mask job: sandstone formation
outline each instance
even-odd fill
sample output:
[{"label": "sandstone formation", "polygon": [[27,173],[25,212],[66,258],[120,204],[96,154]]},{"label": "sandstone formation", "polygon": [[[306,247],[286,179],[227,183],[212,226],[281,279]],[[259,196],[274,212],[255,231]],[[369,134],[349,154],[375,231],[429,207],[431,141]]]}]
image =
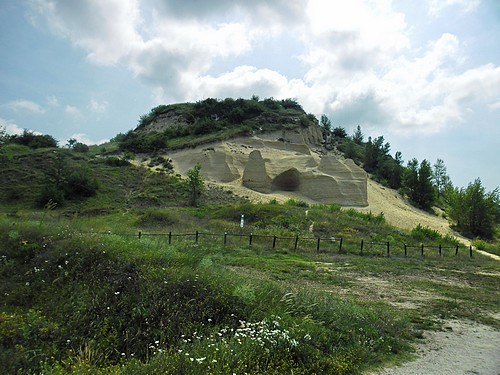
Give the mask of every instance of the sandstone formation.
[{"label": "sandstone formation", "polygon": [[201,171],[208,183],[223,184],[227,187],[244,188],[263,194],[270,195],[280,193],[309,202],[328,203],[335,203],[345,206],[367,206],[367,174],[350,160],[344,160],[322,147],[322,135],[319,126],[272,132],[215,143],[192,149],[185,149],[169,153],[168,157],[172,159],[176,171],[183,175],[198,162],[201,166]]}]

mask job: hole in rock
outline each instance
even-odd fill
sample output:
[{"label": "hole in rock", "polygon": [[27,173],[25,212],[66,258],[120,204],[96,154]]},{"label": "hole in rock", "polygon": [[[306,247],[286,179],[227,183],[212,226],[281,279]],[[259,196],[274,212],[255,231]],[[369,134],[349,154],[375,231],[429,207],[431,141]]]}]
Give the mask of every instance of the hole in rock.
[{"label": "hole in rock", "polygon": [[298,170],[294,168],[292,168],[275,177],[272,183],[273,190],[296,191],[300,184],[300,174]]}]

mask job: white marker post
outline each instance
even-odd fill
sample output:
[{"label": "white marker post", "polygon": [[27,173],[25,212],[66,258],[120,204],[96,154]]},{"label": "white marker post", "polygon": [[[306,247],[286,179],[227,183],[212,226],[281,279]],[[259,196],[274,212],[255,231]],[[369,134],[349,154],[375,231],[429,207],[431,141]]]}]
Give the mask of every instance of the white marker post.
[{"label": "white marker post", "polygon": [[240,239],[242,236],[244,224],[244,214],[241,214],[240,227]]}]

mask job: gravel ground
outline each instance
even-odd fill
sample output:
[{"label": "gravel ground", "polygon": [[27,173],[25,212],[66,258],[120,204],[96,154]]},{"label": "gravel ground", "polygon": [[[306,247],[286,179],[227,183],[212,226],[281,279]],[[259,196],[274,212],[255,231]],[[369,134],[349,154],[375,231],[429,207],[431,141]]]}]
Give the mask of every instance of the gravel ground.
[{"label": "gravel ground", "polygon": [[488,326],[470,322],[456,321],[447,321],[444,326],[446,330],[438,332],[428,332],[424,333],[425,340],[417,348],[417,359],[397,367],[387,368],[372,375],[500,375],[500,332]]}]

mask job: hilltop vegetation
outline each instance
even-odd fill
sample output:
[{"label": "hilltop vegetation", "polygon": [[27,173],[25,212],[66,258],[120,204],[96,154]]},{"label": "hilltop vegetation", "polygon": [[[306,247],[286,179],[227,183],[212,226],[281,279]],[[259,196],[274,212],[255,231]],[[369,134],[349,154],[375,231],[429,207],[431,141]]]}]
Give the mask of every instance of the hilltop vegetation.
[{"label": "hilltop vegetation", "polygon": [[[314,115],[306,114],[300,105],[294,99],[278,100],[267,98],[262,100],[254,96],[251,100],[228,98],[224,100],[209,98],[199,102],[169,105],[161,105],[154,108],[147,114],[142,116],[135,130],[131,130],[124,135],[120,135],[115,138],[120,144],[120,149],[125,151],[153,153],[162,150],[190,147],[205,143],[242,135],[248,135],[255,131],[270,131],[284,127],[309,126],[318,123]],[[159,119],[170,115],[178,120],[175,124],[158,129],[147,129]]]}]

